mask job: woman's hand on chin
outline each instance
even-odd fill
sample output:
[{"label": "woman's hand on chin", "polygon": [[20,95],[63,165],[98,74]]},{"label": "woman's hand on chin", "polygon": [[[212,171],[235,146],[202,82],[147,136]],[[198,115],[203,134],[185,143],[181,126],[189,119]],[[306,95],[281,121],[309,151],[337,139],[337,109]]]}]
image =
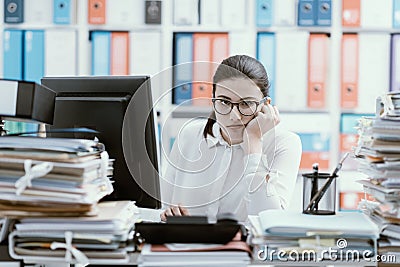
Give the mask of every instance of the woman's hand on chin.
[{"label": "woman's hand on chin", "polygon": [[262,153],[262,146],[261,139],[264,134],[276,126],[280,122],[279,113],[278,109],[276,107],[269,104],[261,105],[261,111],[257,112],[255,116],[246,126],[243,133],[243,138],[244,148],[247,154],[258,153]]}]

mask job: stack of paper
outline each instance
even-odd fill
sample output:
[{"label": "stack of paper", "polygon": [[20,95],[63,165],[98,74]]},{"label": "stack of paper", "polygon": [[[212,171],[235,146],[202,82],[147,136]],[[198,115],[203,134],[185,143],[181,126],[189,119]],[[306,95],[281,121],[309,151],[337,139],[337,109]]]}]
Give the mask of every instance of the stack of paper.
[{"label": "stack of paper", "polygon": [[[363,255],[367,255],[370,260],[376,253],[376,243],[379,235],[378,228],[365,214],[357,212],[344,212],[333,215],[309,215],[298,212],[279,210],[267,210],[259,213],[259,216],[248,216],[252,231],[250,240],[254,248],[253,254],[255,262],[292,261],[322,261],[327,262],[331,261],[340,262],[345,262],[350,259],[341,256],[351,254],[352,257],[359,258]],[[325,251],[330,251],[330,253],[325,253]]]},{"label": "stack of paper", "polygon": [[39,263],[54,262],[58,262],[104,264],[115,264],[128,262],[128,252],[134,250],[134,246],[130,242],[133,237],[133,228],[138,216],[138,212],[134,202],[128,201],[114,201],[110,202],[103,202],[98,204],[98,214],[93,217],[57,217],[27,218],[21,219],[19,223],[15,225],[16,230],[9,235],[9,245],[10,255],[15,259],[21,259],[27,262],[35,262]]},{"label": "stack of paper", "polygon": [[113,189],[110,180],[112,173],[112,162],[108,157],[103,145],[97,141],[82,139],[48,138],[32,137],[20,137],[2,136],[0,140],[0,216],[11,216],[15,217],[28,216],[75,216],[93,212],[96,203],[103,197],[111,193]]},{"label": "stack of paper", "polygon": [[377,99],[376,117],[362,119],[359,124],[359,139],[355,154],[360,161],[359,170],[368,176],[368,180],[358,181],[363,185],[365,192],[374,197],[376,201],[371,201],[363,200],[360,205],[364,210],[376,223],[379,227],[381,235],[379,243],[379,254],[395,255],[400,260],[400,92],[390,92]]},{"label": "stack of paper", "polygon": [[147,244],[143,247],[138,260],[138,266],[223,266],[236,267],[249,266],[251,251],[248,245],[244,241],[234,240],[224,245],[216,244],[176,244],[154,245]]}]

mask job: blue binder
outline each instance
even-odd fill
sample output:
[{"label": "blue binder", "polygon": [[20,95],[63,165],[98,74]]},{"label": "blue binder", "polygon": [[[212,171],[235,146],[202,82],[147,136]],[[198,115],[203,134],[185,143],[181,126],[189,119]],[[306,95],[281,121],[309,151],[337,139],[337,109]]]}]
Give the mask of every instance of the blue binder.
[{"label": "blue binder", "polygon": [[91,31],[92,49],[92,75],[110,75],[111,51],[111,32],[105,31]]},{"label": "blue binder", "polygon": [[331,0],[317,0],[317,5],[316,9],[317,13],[317,18],[316,25],[321,26],[331,26],[332,13],[331,6]]},{"label": "blue binder", "polygon": [[[11,29],[6,29],[3,33],[3,76],[5,79],[22,80],[23,78],[23,30]],[[5,125],[4,127],[10,135],[11,134],[21,132],[22,128],[22,123],[13,121],[5,121]]]},{"label": "blue binder", "polygon": [[40,80],[44,75],[44,52],[45,54],[44,47],[44,34],[45,34],[43,30],[28,30],[24,32],[24,80],[28,81],[32,81],[40,84]]},{"label": "blue binder", "polygon": [[299,136],[301,140],[302,146],[302,151],[305,152],[311,152],[315,151],[316,152],[329,151],[330,144],[330,139],[329,135],[325,134],[317,133],[298,133]]},{"label": "blue binder", "polygon": [[5,0],[4,3],[4,22],[7,23],[20,23],[24,22],[24,0]]},{"label": "blue binder", "polygon": [[316,0],[299,0],[298,5],[298,25],[301,26],[314,26],[316,21]]},{"label": "blue binder", "polygon": [[393,28],[400,28],[400,0],[393,0],[393,20],[392,22]]},{"label": "blue binder", "polygon": [[[44,46],[44,37],[45,33],[44,30],[27,30],[24,34],[24,80],[29,81],[35,82],[39,84],[41,83],[41,79],[44,75],[45,53]],[[38,124],[30,123],[23,123],[22,126],[21,132],[36,132],[38,128]]]},{"label": "blue binder", "polygon": [[71,4],[71,0],[53,0],[53,23],[58,24],[71,24],[71,17],[72,13]]},{"label": "blue binder", "polygon": [[23,63],[23,31],[14,29],[5,29],[3,35],[4,40],[3,45],[3,74],[4,78],[8,79],[23,80],[23,67],[22,69]]},{"label": "blue binder", "polygon": [[363,117],[366,116],[372,117],[375,114],[359,114],[347,113],[343,113],[345,114],[341,114],[340,131],[340,133],[347,134],[357,134],[357,131],[356,126],[358,126],[358,120]]},{"label": "blue binder", "polygon": [[269,95],[272,99],[273,105],[275,101],[275,79],[276,49],[275,34],[268,32],[261,32],[257,34],[257,59],[263,64],[266,69],[268,76],[270,82]]},{"label": "blue binder", "polygon": [[256,5],[256,25],[259,27],[268,27],[272,26],[273,22],[273,0],[257,0]]},{"label": "blue binder", "polygon": [[191,33],[175,33],[174,70],[174,85],[173,104],[181,104],[190,105],[192,96],[193,64],[189,63],[193,61],[193,37]]}]

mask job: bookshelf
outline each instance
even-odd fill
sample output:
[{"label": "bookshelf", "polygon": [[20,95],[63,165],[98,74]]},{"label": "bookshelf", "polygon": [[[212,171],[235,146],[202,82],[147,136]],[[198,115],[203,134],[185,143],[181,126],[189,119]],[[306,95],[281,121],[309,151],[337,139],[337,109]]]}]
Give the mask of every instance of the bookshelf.
[{"label": "bookshelf", "polygon": [[[200,5],[197,0],[161,0],[162,10],[161,24],[144,24],[145,0],[122,0],[106,2],[106,24],[88,24],[88,8],[89,0],[71,0],[72,7],[71,24],[54,24],[52,19],[53,11],[53,0],[24,0],[31,8],[27,23],[5,23],[2,18],[0,22],[1,36],[1,50],[4,51],[4,31],[8,29],[56,31],[71,30],[76,33],[75,68],[74,73],[58,73],[62,75],[92,75],[92,58],[91,54],[93,43],[89,40],[91,31],[124,31],[129,33],[129,75],[150,74],[153,78],[152,83],[156,110],[160,112],[160,125],[171,124],[166,131],[167,138],[161,138],[167,154],[173,128],[194,115],[207,116],[209,111],[207,107],[190,106],[177,108],[172,102],[172,94],[168,92],[172,87],[173,79],[171,67],[174,61],[173,54],[174,33],[229,33],[229,54],[247,54],[257,58],[257,34],[263,31],[277,35],[284,34],[324,34],[328,36],[329,49],[327,57],[325,108],[309,108],[306,104],[301,108],[292,109],[280,108],[282,119],[288,116],[298,115],[301,123],[313,125],[313,115],[323,115],[328,121],[329,153],[329,163],[325,171],[332,171],[340,158],[340,122],[342,113],[374,113],[374,107],[366,108],[341,108],[341,56],[342,38],[344,34],[385,34],[390,35],[400,33],[396,20],[392,21],[381,14],[391,15],[393,8],[397,6],[398,1],[386,0],[363,0],[360,12],[368,15],[361,15],[360,26],[352,27],[342,25],[342,5],[346,0],[332,2],[332,18],[330,26],[297,26],[298,13],[297,8],[298,0],[263,1],[276,9],[276,16],[271,18],[271,26],[257,25],[256,20],[258,15],[256,9],[258,1],[234,0],[201,0]],[[158,37],[159,43],[151,42],[151,48],[141,45],[147,47],[137,54],[140,45],[136,47],[135,40],[146,34],[153,34]],[[178,25],[174,22],[179,14],[192,20],[192,25]],[[198,17],[196,12],[185,12],[185,6],[200,7],[204,14]],[[0,75],[4,78],[4,68],[9,62],[4,62],[4,52],[0,56]],[[4,14],[4,0],[0,0],[0,14]],[[357,173],[349,169],[348,177],[355,177]],[[281,18],[287,16],[292,16],[289,24]],[[203,20],[208,18],[208,23],[198,24],[198,19]],[[388,90],[388,86],[374,92]],[[297,90],[300,86],[296,85],[290,90]],[[43,15],[35,17],[33,12]],[[379,8],[378,1],[385,8]],[[305,172],[310,169],[304,169],[299,172]],[[347,170],[342,170],[344,177]],[[354,182],[350,185],[345,188],[354,186]],[[306,92],[302,92],[305,100]],[[374,15],[379,10],[379,16]],[[307,88],[306,83],[301,86]],[[337,187],[341,189],[341,182]],[[301,76],[302,80],[308,79]],[[205,17],[206,13],[211,17]]]}]

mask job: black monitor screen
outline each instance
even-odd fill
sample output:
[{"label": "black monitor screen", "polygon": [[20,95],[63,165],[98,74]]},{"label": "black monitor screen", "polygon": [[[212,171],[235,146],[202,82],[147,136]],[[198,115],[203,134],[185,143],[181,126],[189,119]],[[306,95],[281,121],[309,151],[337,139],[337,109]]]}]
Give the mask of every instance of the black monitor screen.
[{"label": "black monitor screen", "polygon": [[[150,80],[147,76],[94,76],[90,77],[46,77],[41,80],[42,84],[57,92],[53,125],[47,129],[84,127],[93,129],[98,131],[97,136],[100,142],[104,143],[110,158],[115,159],[114,165],[113,182],[114,192],[104,199],[109,200],[135,200],[137,205],[141,207],[154,208],[160,208],[160,194],[158,168],[155,123],[152,104]],[[82,134],[78,133],[59,134],[49,133],[47,136],[83,138]]]}]

